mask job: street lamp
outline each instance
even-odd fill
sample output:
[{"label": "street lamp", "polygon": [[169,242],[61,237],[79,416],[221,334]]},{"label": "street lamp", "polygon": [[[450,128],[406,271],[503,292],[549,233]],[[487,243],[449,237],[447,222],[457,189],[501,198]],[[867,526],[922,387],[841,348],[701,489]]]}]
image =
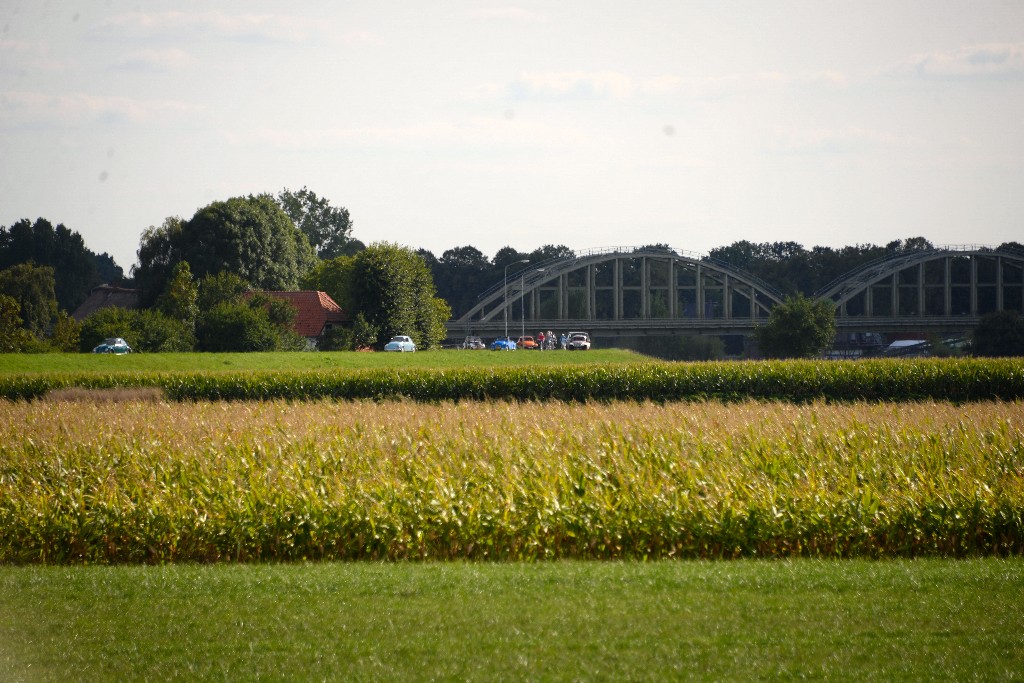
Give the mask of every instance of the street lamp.
[{"label": "street lamp", "polygon": [[507,286],[507,271],[510,266],[529,262],[527,258],[507,264],[504,268],[504,310],[505,332],[505,338],[508,339],[508,309]]},{"label": "street lamp", "polygon": [[[521,307],[522,329],[521,335],[525,337],[525,313],[524,300],[525,278],[525,269],[521,274]],[[537,272],[543,273],[545,268],[538,268]]]}]

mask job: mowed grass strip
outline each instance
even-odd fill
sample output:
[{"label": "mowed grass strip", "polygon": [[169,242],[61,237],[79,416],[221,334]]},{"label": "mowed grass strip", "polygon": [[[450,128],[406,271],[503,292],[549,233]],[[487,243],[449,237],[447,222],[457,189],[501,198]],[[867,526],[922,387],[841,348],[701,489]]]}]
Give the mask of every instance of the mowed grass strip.
[{"label": "mowed grass strip", "polygon": [[172,681],[231,680],[755,680],[759,679],[878,680],[1024,680],[1024,563],[990,558],[973,560],[594,563],[346,563],[226,566],[174,565],[155,567],[0,567],[0,677],[4,680],[67,681],[149,680]]},{"label": "mowed grass strip", "polygon": [[1024,403],[787,404],[762,402],[663,404],[472,403],[276,402],[194,403],[0,402],[0,563],[131,563],[247,561],[467,559],[492,560],[661,558],[962,556],[1020,554],[1024,548]]},{"label": "mowed grass strip", "polygon": [[412,353],[358,352],[281,352],[247,353],[139,353],[120,355],[79,353],[74,354],[0,354],[0,374],[109,373],[283,371],[425,368],[435,368],[543,366],[568,364],[635,363],[639,360],[654,362],[651,358],[623,349],[595,349],[583,352],[555,351],[537,351],[493,352],[489,350],[435,350]]}]

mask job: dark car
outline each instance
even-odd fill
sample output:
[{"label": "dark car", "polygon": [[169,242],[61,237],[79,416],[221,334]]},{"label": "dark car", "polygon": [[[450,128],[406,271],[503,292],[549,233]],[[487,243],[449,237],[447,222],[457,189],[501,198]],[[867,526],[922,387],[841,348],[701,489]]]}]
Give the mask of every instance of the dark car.
[{"label": "dark car", "polygon": [[105,353],[121,355],[133,352],[133,350],[123,338],[107,338],[93,349],[93,353]]}]

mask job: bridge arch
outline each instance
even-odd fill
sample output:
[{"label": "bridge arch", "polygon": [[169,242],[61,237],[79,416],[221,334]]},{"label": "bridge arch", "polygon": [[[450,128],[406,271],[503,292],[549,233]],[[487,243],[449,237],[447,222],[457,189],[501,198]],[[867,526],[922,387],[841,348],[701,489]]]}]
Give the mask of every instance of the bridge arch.
[{"label": "bridge arch", "polygon": [[893,320],[968,323],[987,313],[1002,310],[1024,311],[1024,253],[977,246],[939,248],[909,252],[877,260],[848,273],[815,294],[818,298],[831,301],[836,307],[839,324],[852,323],[856,319],[884,319]]},{"label": "bridge arch", "polygon": [[516,271],[481,294],[476,305],[460,318],[448,325],[451,332],[502,334],[505,328],[515,336],[522,330],[575,328],[614,334],[688,329],[723,333],[735,328],[748,328],[767,319],[772,307],[784,298],[776,288],[721,261],[672,248],[660,247],[613,247],[584,251],[573,257],[557,259]]}]

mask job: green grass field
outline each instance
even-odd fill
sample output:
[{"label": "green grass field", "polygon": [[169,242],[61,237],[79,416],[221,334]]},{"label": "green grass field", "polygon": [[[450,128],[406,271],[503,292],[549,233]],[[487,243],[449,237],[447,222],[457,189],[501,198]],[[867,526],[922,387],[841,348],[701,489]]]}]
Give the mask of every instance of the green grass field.
[{"label": "green grass field", "polygon": [[294,370],[386,368],[446,368],[611,363],[633,363],[641,360],[655,362],[649,358],[630,351],[615,349],[601,349],[583,352],[553,351],[548,352],[528,351],[505,352],[448,350],[426,351],[409,354],[376,352],[372,353],[344,352],[196,353],[132,354],[121,356],[102,354],[0,354],[0,374],[48,373],[53,372],[81,372],[156,371],[163,372],[186,371]]},{"label": "green grass field", "polygon": [[0,567],[0,679],[13,681],[380,680],[755,680],[759,679],[876,680],[1022,680],[1024,666],[1024,560],[987,559],[964,561],[847,561],[476,564],[331,564],[127,567]]},{"label": "green grass field", "polygon": [[[0,403],[0,541],[12,547],[0,571],[0,681],[119,680],[732,680],[809,678],[823,680],[1024,680],[1024,558],[1000,558],[1020,545],[1022,402],[950,403],[622,402],[286,402],[167,402],[158,398],[99,402],[86,391],[75,398]],[[0,376],[77,372],[232,372],[415,367],[433,369],[514,365],[531,377],[530,366],[569,363],[633,364],[650,360],[629,352],[602,350],[584,353],[425,352],[414,354],[204,354],[0,356]],[[622,542],[667,524],[671,539],[710,538],[696,556],[925,555],[930,559],[472,562],[303,562],[295,540],[365,539],[355,523],[373,517],[380,537],[364,557],[570,557],[579,528],[613,540],[608,550],[578,556],[643,557]],[[507,553],[473,554],[458,534],[470,526],[510,530]],[[183,557],[221,560],[212,564],[118,565]],[[151,536],[134,555],[103,554],[140,538]],[[184,531],[192,534],[211,555],[187,555]],[[737,546],[734,538],[762,531],[768,535]],[[899,364],[902,374],[938,368]],[[751,372],[757,364],[734,364],[729,371]]]}]

